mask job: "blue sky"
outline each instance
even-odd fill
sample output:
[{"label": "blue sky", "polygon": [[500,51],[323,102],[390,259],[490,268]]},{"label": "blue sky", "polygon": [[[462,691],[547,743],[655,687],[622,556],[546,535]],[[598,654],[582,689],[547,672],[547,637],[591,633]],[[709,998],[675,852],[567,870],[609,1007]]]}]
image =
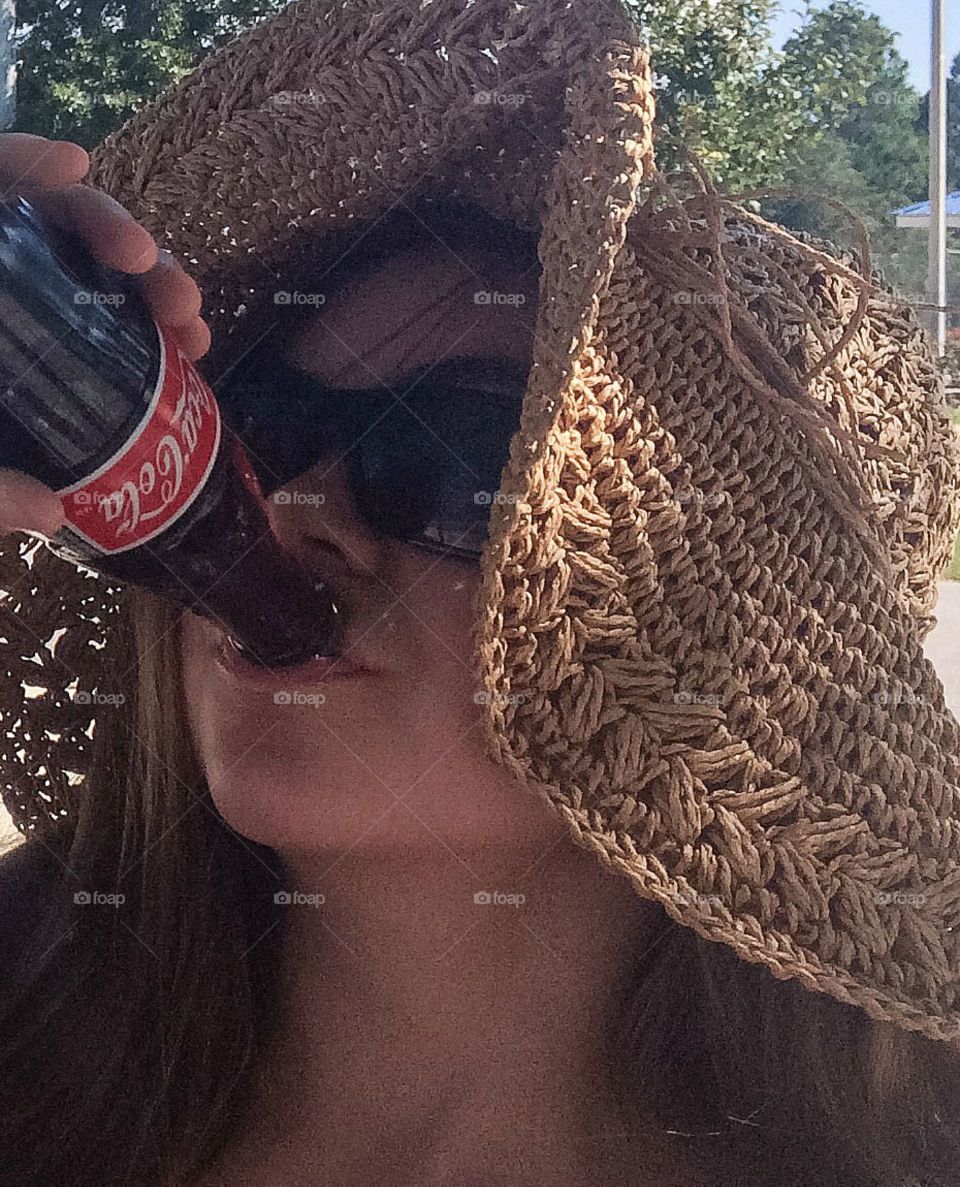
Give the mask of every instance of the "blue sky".
[{"label": "blue sky", "polygon": [[[890,30],[897,34],[897,48],[909,64],[911,83],[924,94],[929,88],[930,0],[864,0],[863,7],[869,12],[875,13]],[[772,22],[774,47],[779,48],[800,22],[802,4],[794,0],[781,0],[781,10]],[[960,49],[960,7],[955,0],[945,0],[946,40],[946,67],[949,74],[951,62]],[[825,7],[824,0],[816,0],[814,8]]]}]

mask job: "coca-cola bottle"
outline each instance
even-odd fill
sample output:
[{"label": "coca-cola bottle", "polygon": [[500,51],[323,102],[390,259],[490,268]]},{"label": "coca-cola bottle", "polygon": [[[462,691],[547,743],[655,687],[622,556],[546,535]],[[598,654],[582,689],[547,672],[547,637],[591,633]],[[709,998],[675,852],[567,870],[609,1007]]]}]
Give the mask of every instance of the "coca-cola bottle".
[{"label": "coca-cola bottle", "polygon": [[0,203],[0,466],[28,474],[59,493],[67,522],[47,544],[59,555],[125,582],[146,587],[177,604],[219,622],[249,658],[276,667],[334,651],[340,628],[339,612],[326,586],[311,579],[274,538],[262,506],[257,480],[239,441],[224,422],[211,388],[179,348],[171,331],[154,321],[134,277],[101,266],[82,244],[22,198]]}]

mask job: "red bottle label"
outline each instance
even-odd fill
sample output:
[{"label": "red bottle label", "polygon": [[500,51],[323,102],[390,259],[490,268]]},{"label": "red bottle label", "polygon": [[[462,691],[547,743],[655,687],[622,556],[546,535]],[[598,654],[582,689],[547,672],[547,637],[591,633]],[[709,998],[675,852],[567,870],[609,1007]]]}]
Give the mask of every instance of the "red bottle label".
[{"label": "red bottle label", "polygon": [[221,415],[213,393],[181,351],[170,329],[159,325],[161,353],[158,381],[153,396],[137,429],[114,456],[89,477],[59,492],[69,528],[103,554],[115,554],[138,547],[164,531],[187,510],[204,486],[216,459],[221,437]]}]

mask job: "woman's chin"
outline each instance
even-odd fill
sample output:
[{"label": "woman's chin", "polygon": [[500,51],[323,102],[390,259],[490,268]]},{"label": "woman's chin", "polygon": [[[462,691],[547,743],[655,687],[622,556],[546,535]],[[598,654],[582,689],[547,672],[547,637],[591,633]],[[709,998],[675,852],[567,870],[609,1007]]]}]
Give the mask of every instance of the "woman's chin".
[{"label": "woman's chin", "polygon": [[244,755],[227,749],[223,754],[210,756],[205,764],[208,784],[214,804],[229,825],[246,838],[277,848],[304,844],[315,850],[355,845],[397,801],[379,781],[369,776],[359,779],[356,759],[345,760],[336,754],[319,756],[308,747],[291,746],[281,739],[264,738],[255,749]]},{"label": "woman's chin", "polygon": [[461,743],[427,767],[415,750],[405,751],[402,738],[381,738],[381,749],[362,758],[331,741],[322,752],[289,746],[280,739],[265,739],[250,752],[208,752],[205,768],[213,802],[229,826],[248,839],[277,849],[321,853],[328,850],[429,852],[454,854],[468,848],[518,843],[548,848],[562,829],[552,810],[538,797],[523,789],[506,770]]}]

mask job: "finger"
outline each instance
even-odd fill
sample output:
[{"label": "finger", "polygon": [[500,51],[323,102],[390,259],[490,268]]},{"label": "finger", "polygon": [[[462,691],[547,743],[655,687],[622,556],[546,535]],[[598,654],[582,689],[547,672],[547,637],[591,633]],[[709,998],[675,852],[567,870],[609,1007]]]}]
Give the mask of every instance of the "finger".
[{"label": "finger", "polygon": [[0,196],[7,196],[7,191],[21,187],[28,189],[35,187],[65,186],[76,182],[88,172],[90,162],[88,154],[81,146],[68,141],[54,141],[38,135],[13,132],[0,135],[0,186],[3,192]]},{"label": "finger", "polygon": [[170,251],[160,248],[158,260],[155,266],[141,277],[140,283],[155,319],[176,326],[190,322],[201,314],[202,300],[200,290],[196,283],[184,270]]},{"label": "finger", "polygon": [[105,193],[85,185],[73,185],[38,195],[36,205],[56,221],[80,236],[98,260],[107,267],[130,273],[141,274],[156,266],[159,250],[154,239],[121,204]]},{"label": "finger", "polygon": [[178,344],[188,358],[193,361],[203,356],[209,350],[211,343],[211,332],[205,321],[197,317],[187,323],[171,327],[177,339]]},{"label": "finger", "polygon": [[54,491],[25,474],[10,470],[0,470],[0,529],[5,531],[22,530],[36,531],[51,536],[63,525],[64,513],[60,498]]}]

